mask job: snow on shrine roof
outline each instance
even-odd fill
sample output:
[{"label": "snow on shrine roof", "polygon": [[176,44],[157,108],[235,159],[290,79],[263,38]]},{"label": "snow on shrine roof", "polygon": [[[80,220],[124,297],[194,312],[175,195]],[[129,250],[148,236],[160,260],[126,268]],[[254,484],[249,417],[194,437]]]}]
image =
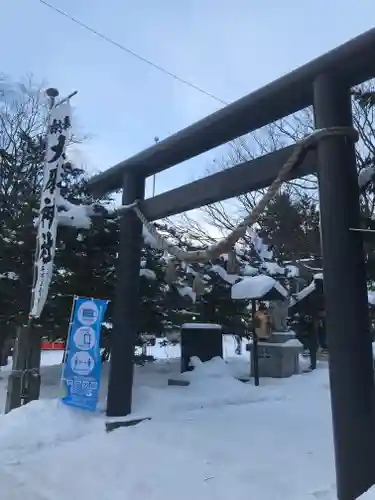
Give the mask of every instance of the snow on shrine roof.
[{"label": "snow on shrine roof", "polygon": [[180,327],[183,329],[222,329],[222,326],[217,324],[205,323],[185,323]]},{"label": "snow on shrine roof", "polygon": [[232,286],[231,293],[231,297],[236,300],[253,299],[261,299],[269,292],[273,289],[280,293],[281,296],[286,298],[288,294],[287,290],[277,281],[273,278],[269,276],[263,275],[259,275],[257,276],[245,278],[240,282]]},{"label": "snow on shrine roof", "polygon": [[251,276],[255,275],[259,272],[257,268],[252,266],[248,264],[245,264],[242,269],[242,272],[243,276]]}]

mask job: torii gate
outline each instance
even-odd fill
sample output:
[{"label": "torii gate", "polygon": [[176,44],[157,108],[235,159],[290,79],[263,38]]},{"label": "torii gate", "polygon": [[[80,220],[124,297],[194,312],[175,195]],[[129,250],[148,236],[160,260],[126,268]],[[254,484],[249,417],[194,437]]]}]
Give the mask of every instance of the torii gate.
[{"label": "torii gate", "polygon": [[[351,95],[350,88],[375,76],[375,28],[235,102],[151,147],[92,178],[89,183],[92,192],[101,195],[122,188],[124,206],[141,199],[140,208],[149,220],[155,220],[269,186],[295,147],[288,147],[145,200],[145,179],[164,170],[311,105],[315,106],[315,128],[352,127]],[[317,147],[310,150],[293,176],[298,177],[318,171],[319,181],[322,244],[324,267],[324,284],[327,308],[327,326],[329,334],[331,395],[336,461],[338,500],[353,500],[375,483],[375,400],[372,349],[368,320],[366,274],[361,233],[348,230],[359,226],[359,197],[354,143],[346,137],[331,136],[320,141]],[[133,375],[133,352],[138,323],[139,292],[138,287],[142,225],[134,211],[129,210],[121,217],[121,247],[118,265],[118,279],[107,411],[108,416],[123,416],[130,413]]]}]

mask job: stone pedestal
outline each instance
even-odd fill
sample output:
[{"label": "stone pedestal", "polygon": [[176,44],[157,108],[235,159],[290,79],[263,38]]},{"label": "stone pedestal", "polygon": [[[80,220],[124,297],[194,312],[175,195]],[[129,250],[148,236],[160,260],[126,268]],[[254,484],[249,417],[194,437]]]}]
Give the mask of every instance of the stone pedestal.
[{"label": "stone pedestal", "polygon": [[295,340],[296,336],[295,332],[290,330],[291,331],[273,332],[269,340],[268,339],[268,343],[275,343],[277,344],[284,343],[290,340]]},{"label": "stone pedestal", "polygon": [[[286,378],[299,373],[299,356],[303,349],[302,344],[296,339],[294,331],[286,332],[275,332],[267,342],[258,342],[259,373],[260,377]],[[251,375],[254,376],[253,369]]]}]

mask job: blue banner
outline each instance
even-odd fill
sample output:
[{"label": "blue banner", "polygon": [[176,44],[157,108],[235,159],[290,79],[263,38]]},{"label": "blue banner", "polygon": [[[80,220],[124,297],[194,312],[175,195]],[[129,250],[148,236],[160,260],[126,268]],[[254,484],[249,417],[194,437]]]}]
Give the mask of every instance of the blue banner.
[{"label": "blue banner", "polygon": [[100,340],[100,331],[108,301],[78,297],[74,299],[71,323],[69,329],[67,344],[66,348],[67,352],[63,374],[63,383],[66,390],[66,394],[62,399],[63,403],[69,406],[91,411],[95,411],[97,406],[100,385],[101,371]]}]

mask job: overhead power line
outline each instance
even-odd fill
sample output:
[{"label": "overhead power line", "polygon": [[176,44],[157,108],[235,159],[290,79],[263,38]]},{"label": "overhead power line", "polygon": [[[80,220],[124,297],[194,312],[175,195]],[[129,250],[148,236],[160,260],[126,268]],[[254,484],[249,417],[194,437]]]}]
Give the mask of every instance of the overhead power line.
[{"label": "overhead power line", "polygon": [[[137,53],[101,32],[91,27],[73,16],[49,3],[47,0],[39,0],[39,2],[56,13],[62,16],[105,41],[125,52],[135,58],[147,64],[157,70],[179,82],[224,105],[228,105],[228,102],[205,90],[199,86],[183,78]],[[235,151],[244,162],[246,160],[236,145],[237,139],[235,139],[227,144]]]},{"label": "overhead power line", "polygon": [[157,70],[187,86],[227,106],[228,102],[225,101],[195,84],[183,78],[152,61],[137,53],[101,32],[100,32],[67,13],[54,6],[45,0],[39,0],[39,2],[60,15],[66,18],[105,41],[109,43]]}]

